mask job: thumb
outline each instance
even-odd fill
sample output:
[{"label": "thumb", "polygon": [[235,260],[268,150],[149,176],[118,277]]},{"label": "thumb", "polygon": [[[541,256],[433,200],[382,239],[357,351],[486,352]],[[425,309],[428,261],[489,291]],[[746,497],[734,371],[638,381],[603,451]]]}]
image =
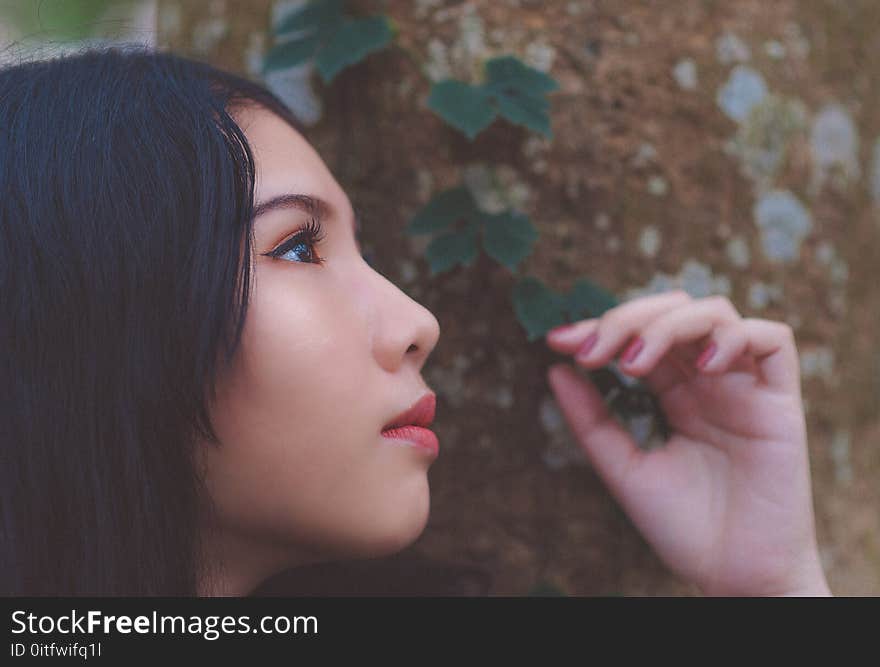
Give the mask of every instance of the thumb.
[{"label": "thumb", "polygon": [[550,366],[547,373],[547,379],[562,413],[571,431],[597,471],[613,494],[620,497],[628,474],[639,462],[644,453],[637,447],[635,442],[608,411],[602,396],[592,382],[579,376],[570,365],[561,363]]}]

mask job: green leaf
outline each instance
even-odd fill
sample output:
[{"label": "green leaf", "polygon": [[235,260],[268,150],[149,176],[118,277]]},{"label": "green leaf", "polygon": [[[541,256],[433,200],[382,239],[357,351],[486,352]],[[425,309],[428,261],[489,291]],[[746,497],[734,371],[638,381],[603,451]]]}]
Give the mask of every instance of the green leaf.
[{"label": "green leaf", "polygon": [[292,67],[308,60],[313,57],[320,43],[320,38],[316,33],[305,37],[288,40],[277,44],[268,52],[263,61],[263,73],[266,74],[272,71]]},{"label": "green leaf", "polygon": [[433,84],[427,105],[452,126],[460,130],[471,140],[484,129],[489,126],[499,113],[511,122],[552,137],[549,114],[549,103],[544,96],[548,93],[559,88],[558,82],[544,72],[528,66],[512,55],[489,59],[485,64],[486,80],[481,86],[450,79]]},{"label": "green leaf", "polygon": [[371,53],[385,47],[393,37],[392,24],[388,18],[380,15],[355,18],[349,18],[343,15],[344,4],[343,0],[313,0],[300,10],[286,17],[274,30],[278,42],[268,54],[263,65],[263,73],[296,65],[314,57],[317,70],[325,82],[329,82],[344,68],[360,61]]},{"label": "green leaf", "polygon": [[566,307],[572,322],[577,320],[598,317],[606,311],[618,305],[619,301],[614,295],[590,280],[584,278],[576,281],[566,298]]},{"label": "green leaf", "polygon": [[538,233],[525,214],[514,211],[506,211],[495,215],[485,216],[483,244],[488,255],[514,272],[518,263],[530,254],[532,245],[538,237]]},{"label": "green leaf", "polygon": [[526,65],[520,60],[512,56],[501,56],[487,61],[485,65],[487,76],[487,85],[491,92],[508,87],[516,89],[523,93],[537,97],[558,89],[559,85],[555,79],[541,71]]},{"label": "green leaf", "polygon": [[516,317],[526,330],[528,340],[532,341],[543,336],[546,332],[555,327],[565,323],[562,313],[565,301],[563,297],[548,288],[539,280],[535,277],[527,276],[518,282],[510,293]]},{"label": "green leaf", "polygon": [[389,24],[384,16],[370,16],[362,18],[346,19],[333,33],[316,55],[316,67],[324,80],[328,83],[345,67],[359,62],[371,53],[381,49],[391,41],[392,33]]},{"label": "green leaf", "polygon": [[433,197],[415,216],[409,224],[406,230],[410,235],[416,235],[441,231],[446,229],[455,222],[459,220],[473,218],[478,212],[476,204],[470,192],[466,187],[461,186],[441,192]]},{"label": "green leaf", "polygon": [[332,25],[342,21],[342,16],[344,0],[313,0],[299,10],[285,17],[273,30],[275,34],[280,36],[290,32],[306,30],[316,30],[325,29]]},{"label": "green leaf", "polygon": [[436,113],[448,123],[465,134],[469,139],[473,139],[480,132],[491,124],[497,113],[490,103],[482,86],[473,86],[460,81],[449,79],[434,84],[431,89],[427,103],[428,107]]},{"label": "green leaf", "polygon": [[534,131],[539,132],[547,137],[552,139],[552,133],[548,111],[549,103],[544,99],[522,94],[514,89],[508,92],[496,94],[495,99],[499,113],[513,123]]},{"label": "green leaf", "polygon": [[478,251],[473,228],[469,228],[444,234],[433,239],[426,248],[426,256],[429,262],[432,276],[450,269],[459,264],[470,266],[476,258]]},{"label": "green leaf", "polygon": [[513,306],[518,319],[526,330],[529,341],[542,337],[551,329],[557,326],[587,318],[597,317],[619,303],[614,295],[588,279],[584,278],[577,280],[567,295],[557,293],[547,287],[535,277],[525,277],[516,285],[512,294]]},{"label": "green leaf", "polygon": [[551,77],[545,73],[526,65],[510,55],[489,60],[486,64],[487,80],[485,86],[488,94],[492,95],[500,113],[511,122],[541,133],[548,137],[552,137],[549,115],[549,103],[543,95],[559,88],[559,84]]}]

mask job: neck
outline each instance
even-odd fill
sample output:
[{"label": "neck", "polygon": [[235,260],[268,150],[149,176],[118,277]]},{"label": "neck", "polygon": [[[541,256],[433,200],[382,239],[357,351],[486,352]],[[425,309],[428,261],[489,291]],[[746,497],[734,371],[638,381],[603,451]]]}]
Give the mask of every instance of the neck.
[{"label": "neck", "polygon": [[270,577],[288,568],[319,561],[316,556],[290,546],[259,543],[253,537],[236,534],[231,531],[216,530],[205,540],[202,552],[203,573],[200,577],[197,594],[201,597],[238,597],[247,596],[264,581]]}]

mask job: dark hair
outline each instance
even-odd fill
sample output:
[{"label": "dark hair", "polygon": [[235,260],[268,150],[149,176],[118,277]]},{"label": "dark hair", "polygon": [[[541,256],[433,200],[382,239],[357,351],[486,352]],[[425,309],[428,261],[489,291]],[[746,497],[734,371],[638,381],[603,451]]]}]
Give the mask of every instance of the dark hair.
[{"label": "dark hair", "polygon": [[218,374],[238,348],[250,291],[254,160],[244,134],[228,113],[240,104],[259,103],[303,131],[286,105],[263,86],[198,61],[136,45],[91,48],[61,57],[13,64],[0,70],[0,431],[0,593],[7,595],[195,595],[198,579],[198,509],[203,497],[193,458],[195,439],[217,442],[208,413]]}]

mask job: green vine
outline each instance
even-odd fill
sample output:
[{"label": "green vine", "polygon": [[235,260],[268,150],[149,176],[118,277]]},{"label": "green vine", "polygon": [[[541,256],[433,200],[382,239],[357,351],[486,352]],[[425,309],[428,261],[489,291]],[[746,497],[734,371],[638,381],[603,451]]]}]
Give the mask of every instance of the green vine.
[{"label": "green vine", "polygon": [[[510,209],[497,213],[488,213],[480,210],[467,187],[460,186],[439,193],[412,219],[406,230],[410,235],[444,232],[432,240],[425,250],[432,276],[449,269],[458,264],[468,266],[472,264],[478,253],[477,243],[481,240],[484,251],[493,259],[513,271],[520,262],[530,254],[532,245],[538,237],[538,233],[527,217],[520,212]],[[463,222],[463,229],[449,231],[450,227]]]},{"label": "green vine", "polygon": [[347,16],[344,12],[344,0],[313,0],[298,11],[291,14],[273,29],[274,45],[263,60],[263,76],[275,70],[288,68],[313,59],[317,70],[325,82],[329,83],[342,70],[363,60],[366,56],[387,46],[394,38],[396,27],[389,17],[378,15],[355,17]]},{"label": "green vine", "polygon": [[[411,235],[436,234],[424,250],[432,276],[455,268],[472,266],[481,249],[495,261],[514,273],[532,251],[539,235],[526,214],[511,207],[494,213],[481,210],[468,188],[461,185],[436,194],[409,222],[405,231]],[[552,139],[548,94],[560,88],[555,78],[527,65],[511,54],[489,59],[484,63],[484,82],[476,84],[450,79],[433,83],[426,105],[449,125],[472,141],[499,117]],[[324,82],[330,82],[339,72],[395,42],[398,31],[392,19],[383,15],[355,17],[345,14],[345,0],[312,0],[273,28],[273,46],[264,59],[263,74],[313,60]],[[534,276],[522,276],[509,295],[514,312],[530,341],[538,339],[555,326],[590,317],[596,317],[619,302],[613,295],[586,277],[578,279],[568,293],[557,293]]]},{"label": "green vine", "polygon": [[427,105],[449,124],[460,130],[471,140],[501,115],[511,122],[541,133],[552,139],[549,115],[549,102],[545,95],[559,88],[559,84],[550,76],[526,65],[513,56],[502,56],[485,61],[485,82],[475,86],[452,78],[433,84]]}]

